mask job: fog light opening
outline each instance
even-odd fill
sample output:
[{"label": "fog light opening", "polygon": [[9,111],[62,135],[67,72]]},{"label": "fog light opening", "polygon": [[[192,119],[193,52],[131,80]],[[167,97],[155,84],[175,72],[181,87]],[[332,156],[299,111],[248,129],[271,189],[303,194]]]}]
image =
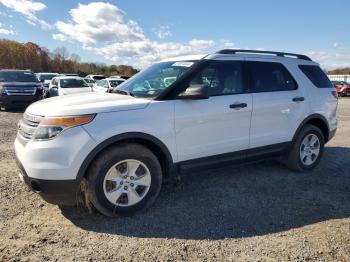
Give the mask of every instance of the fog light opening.
[{"label": "fog light opening", "polygon": [[31,188],[34,192],[39,193],[40,191],[40,187],[39,183],[35,181],[31,181]]}]

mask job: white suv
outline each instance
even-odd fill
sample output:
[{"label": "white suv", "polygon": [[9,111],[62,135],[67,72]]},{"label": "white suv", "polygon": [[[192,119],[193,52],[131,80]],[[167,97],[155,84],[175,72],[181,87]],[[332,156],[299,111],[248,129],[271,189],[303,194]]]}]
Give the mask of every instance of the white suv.
[{"label": "white suv", "polygon": [[297,171],[308,171],[316,167],[321,159],[324,146],[335,134],[337,126],[336,114],[337,96],[334,87],[319,66],[306,56],[288,53],[241,50],[222,50],[211,55],[182,57],[164,60],[147,68],[119,86],[117,94],[99,94],[73,95],[36,102],[27,109],[18,125],[18,133],[15,143],[15,149],[22,178],[31,189],[39,193],[49,202],[60,204],[74,204],[81,190],[97,210],[106,215],[130,214],[153,203],[160,191],[162,182],[177,174],[197,169],[260,159],[266,157],[283,157],[287,167]]}]

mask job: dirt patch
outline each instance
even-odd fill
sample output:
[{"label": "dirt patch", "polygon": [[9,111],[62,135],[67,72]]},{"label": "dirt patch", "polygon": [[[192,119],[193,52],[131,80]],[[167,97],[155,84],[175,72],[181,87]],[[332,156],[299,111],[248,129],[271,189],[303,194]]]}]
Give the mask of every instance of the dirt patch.
[{"label": "dirt patch", "polygon": [[147,211],[132,217],[110,219],[97,214],[90,215],[82,208],[61,208],[48,204],[25,187],[18,178],[12,145],[16,134],[16,123],[21,118],[22,112],[0,112],[0,261],[97,261],[110,260],[137,261],[150,260],[154,261],[203,260],[235,260],[260,261],[273,260],[284,261],[289,260],[350,261],[350,99],[340,99],[338,113],[339,127],[336,137],[327,145],[321,165],[314,171],[306,174],[295,173],[272,161],[238,167],[233,167],[187,175],[178,186],[165,186],[156,204]]}]

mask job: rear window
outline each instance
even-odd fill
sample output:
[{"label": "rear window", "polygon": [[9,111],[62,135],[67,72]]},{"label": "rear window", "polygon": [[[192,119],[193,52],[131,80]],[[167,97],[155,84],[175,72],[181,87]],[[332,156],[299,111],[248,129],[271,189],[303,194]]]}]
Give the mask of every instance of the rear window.
[{"label": "rear window", "polygon": [[321,69],[319,66],[309,65],[299,65],[300,70],[302,71],[315,86],[319,88],[333,88],[333,86],[331,82],[326,75]]}]

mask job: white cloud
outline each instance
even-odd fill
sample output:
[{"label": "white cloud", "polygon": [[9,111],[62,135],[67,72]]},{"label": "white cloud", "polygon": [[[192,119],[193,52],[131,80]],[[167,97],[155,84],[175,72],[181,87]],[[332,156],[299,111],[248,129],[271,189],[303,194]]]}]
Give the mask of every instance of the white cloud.
[{"label": "white cloud", "polygon": [[225,39],[221,39],[219,42],[221,47],[222,46],[224,48],[234,48],[235,46],[235,45],[232,41]]},{"label": "white cloud", "polygon": [[77,8],[72,9],[69,13],[71,17],[67,22],[59,21],[55,24],[58,33],[53,35],[54,39],[60,41],[75,41],[81,43],[84,49],[92,51],[104,57],[109,60],[121,63],[128,63],[141,67],[145,66],[155,61],[165,58],[182,55],[197,53],[215,45],[214,40],[204,40],[194,39],[185,44],[172,42],[164,42],[151,41],[144,33],[144,32],[137,22],[125,19],[125,13],[116,6],[109,3],[99,2],[93,2],[88,4],[79,4]]},{"label": "white cloud", "polygon": [[[0,34],[9,35],[15,35],[17,34],[14,30],[6,28],[5,29],[5,25],[1,23],[0,24]],[[9,27],[12,28],[11,24]]]},{"label": "white cloud", "polygon": [[[86,49],[93,51],[98,54],[103,56],[107,59],[113,61],[126,63],[127,62],[138,66],[144,67],[155,61],[167,58],[198,53],[204,48],[204,43],[199,43],[198,45],[197,39],[195,42],[191,41],[186,44],[172,42],[160,43],[148,40],[144,41],[128,42],[109,44],[102,47],[86,47]],[[206,47],[210,45],[207,43]]]},{"label": "white cloud", "polygon": [[194,39],[190,41],[189,40],[189,45],[195,49],[206,49],[211,47],[215,45],[215,42],[212,40],[202,40]]},{"label": "white cloud", "polygon": [[1,12],[0,10],[0,16],[12,18],[13,16],[4,12]]},{"label": "white cloud", "polygon": [[53,34],[52,36],[54,40],[62,41],[66,41],[67,39],[68,38],[64,35],[60,33],[58,34]]},{"label": "white cloud", "polygon": [[62,40],[64,36],[67,40],[69,39],[74,40],[86,45],[126,41],[141,41],[145,39],[142,29],[138,25],[135,21],[130,20],[126,22],[124,20],[124,12],[119,9],[118,7],[108,3],[100,2],[94,2],[86,5],[80,3],[77,8],[70,10],[71,20],[67,22],[59,21],[56,23],[56,27],[60,33],[59,39]]},{"label": "white cloud", "polygon": [[334,53],[327,52],[321,51],[310,51],[305,53],[307,54],[305,55],[311,56],[309,57],[318,63],[324,68],[329,69],[331,69],[345,67],[350,67],[350,54],[349,52],[345,52],[339,53],[340,52]]},{"label": "white cloud", "polygon": [[31,0],[0,0],[0,3],[4,5],[6,7],[15,12],[21,13],[21,14],[25,16],[28,23],[33,25],[40,24],[43,29],[52,29],[52,25],[49,24],[43,20],[39,19],[36,15],[36,13],[41,11],[45,9],[46,7],[45,3],[39,2],[35,2]]},{"label": "white cloud", "polygon": [[172,33],[170,31],[170,27],[167,25],[163,25],[159,26],[157,28],[153,28],[152,30],[155,35],[160,39],[166,38],[167,37],[172,36]]},{"label": "white cloud", "polygon": [[336,49],[343,49],[344,48],[344,44],[343,43],[335,42],[334,44],[333,42],[333,47]]}]

